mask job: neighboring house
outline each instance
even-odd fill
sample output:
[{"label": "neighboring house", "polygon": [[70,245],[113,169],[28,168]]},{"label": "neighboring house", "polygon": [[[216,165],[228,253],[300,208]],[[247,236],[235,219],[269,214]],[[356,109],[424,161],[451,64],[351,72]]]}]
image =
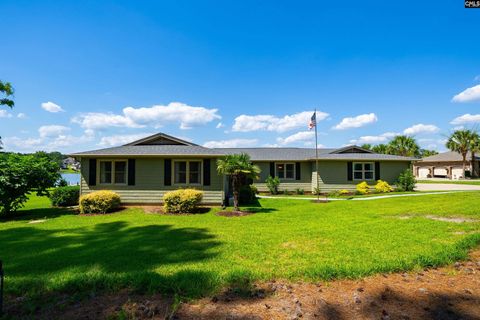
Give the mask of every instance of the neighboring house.
[{"label": "neighboring house", "polygon": [[414,158],[380,154],[354,146],[350,146],[337,149],[319,149],[318,163],[319,175],[317,175],[315,162],[315,149],[301,148],[207,148],[161,133],[122,146],[71,154],[81,162],[81,195],[97,190],[108,189],[118,193],[124,203],[160,203],[165,192],[179,188],[192,187],[204,191],[204,203],[220,204],[225,201],[225,195],[229,193],[227,178],[218,174],[216,168],[216,160],[227,154],[248,153],[254,163],[262,169],[259,179],[253,181],[260,191],[266,191],[265,179],[270,175],[279,177],[281,182],[280,190],[287,189],[293,191],[300,188],[309,193],[315,189],[318,176],[321,191],[344,189],[354,189],[356,184],[364,180],[373,184],[376,180],[381,179],[393,183],[401,172],[410,167]]},{"label": "neighboring house", "polygon": [[74,170],[79,170],[80,168],[80,163],[73,157],[66,157],[62,162],[61,168],[64,169],[72,168]]},{"label": "neighboring house", "polygon": [[[419,160],[414,163],[414,173],[417,178],[437,178],[460,179],[464,178],[463,175],[463,160],[461,154],[457,152],[450,151],[448,152],[440,153],[436,155],[430,156]],[[467,162],[466,173],[467,177],[470,176],[472,169],[471,153],[469,151],[466,158]],[[480,157],[476,156],[475,158],[474,165],[477,173],[478,171]]]}]

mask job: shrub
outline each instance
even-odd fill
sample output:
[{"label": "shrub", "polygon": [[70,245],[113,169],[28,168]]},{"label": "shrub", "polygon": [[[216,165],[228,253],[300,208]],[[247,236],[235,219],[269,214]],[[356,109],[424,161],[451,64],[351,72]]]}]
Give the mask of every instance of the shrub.
[{"label": "shrub", "polygon": [[68,183],[64,178],[60,178],[57,182],[57,187],[64,187],[68,186]]},{"label": "shrub", "polygon": [[313,191],[313,194],[317,195],[321,194],[321,189],[316,187],[315,187]]},{"label": "shrub", "polygon": [[405,169],[399,176],[397,180],[396,184],[398,191],[414,191],[417,182],[415,178],[411,169]]},{"label": "shrub", "polygon": [[163,198],[165,211],[168,213],[193,213],[197,211],[199,205],[202,200],[203,196],[203,192],[198,190],[192,189],[178,189],[180,190],[171,191],[166,193]]},{"label": "shrub", "polygon": [[330,191],[328,194],[329,197],[338,197],[340,195],[340,191],[336,190],[332,190],[334,191]]},{"label": "shrub", "polygon": [[376,185],[375,186],[375,190],[380,193],[384,193],[391,192],[394,190],[386,181],[378,180]]},{"label": "shrub", "polygon": [[74,206],[79,204],[79,196],[80,190],[79,186],[62,186],[64,187],[59,187],[55,189],[50,193],[49,197],[53,206],[59,207]]},{"label": "shrub", "polygon": [[288,189],[284,189],[283,192],[285,195],[289,195],[290,193]]},{"label": "shrub", "polygon": [[258,193],[258,188],[254,185],[250,185],[251,190],[255,193],[253,194],[258,194],[259,192]]},{"label": "shrub", "polygon": [[364,181],[356,185],[356,189],[359,194],[366,194],[370,193],[370,188],[366,181]]},{"label": "shrub", "polygon": [[112,211],[116,209],[120,206],[120,197],[116,192],[105,190],[100,191],[96,191],[81,197],[79,202],[80,208],[80,213],[84,214],[87,213],[99,213],[103,214]]},{"label": "shrub", "polygon": [[351,192],[349,190],[343,189],[339,191],[339,194],[342,195],[349,195]]},{"label": "shrub", "polygon": [[265,182],[270,193],[274,195],[278,194],[278,188],[280,184],[280,182],[279,178],[275,176],[273,179],[271,176],[268,176]]},{"label": "shrub", "polygon": [[251,185],[244,185],[240,187],[239,198],[240,205],[241,204],[250,204],[255,202],[256,198],[256,187],[255,187]]}]

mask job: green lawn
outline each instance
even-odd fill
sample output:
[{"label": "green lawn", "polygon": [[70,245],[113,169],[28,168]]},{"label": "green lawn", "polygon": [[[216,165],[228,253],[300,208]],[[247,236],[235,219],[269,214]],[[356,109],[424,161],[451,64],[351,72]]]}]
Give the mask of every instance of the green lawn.
[{"label": "green lawn", "polygon": [[65,169],[61,169],[60,172],[61,174],[68,173],[79,173],[80,171],[75,170],[69,167]]},{"label": "green lawn", "polygon": [[443,181],[437,180],[419,180],[416,182],[420,183],[439,184],[459,184],[476,185],[480,185],[480,179],[477,179],[473,180],[447,180]]},{"label": "green lawn", "polygon": [[[344,277],[359,277],[380,272],[391,272],[447,263],[466,257],[467,250],[480,243],[480,222],[455,223],[426,219],[427,215],[480,218],[478,207],[479,191],[444,195],[386,199],[370,201],[339,201],[320,205],[307,201],[276,199],[261,199],[257,214],[243,217],[229,218],[214,215],[216,208],[205,214],[178,216],[147,214],[140,209],[133,208],[112,214],[93,216],[80,216],[65,210],[47,208],[49,204],[47,199],[33,196],[24,210],[20,211],[13,221],[0,220],[0,257],[4,260],[7,294],[14,295],[57,293],[86,293],[105,290],[114,291],[126,287],[143,291],[158,291],[177,294],[181,297],[190,298],[212,293],[221,287],[261,279],[286,279],[311,281]],[[28,223],[44,218],[46,222]]]}]

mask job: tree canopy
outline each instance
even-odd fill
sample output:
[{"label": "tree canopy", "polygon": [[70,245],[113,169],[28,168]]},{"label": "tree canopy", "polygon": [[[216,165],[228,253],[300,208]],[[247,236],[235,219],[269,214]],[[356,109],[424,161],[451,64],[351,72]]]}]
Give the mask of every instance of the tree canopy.
[{"label": "tree canopy", "polygon": [[39,195],[44,195],[48,193],[47,189],[53,187],[60,177],[58,164],[47,157],[40,155],[0,154],[0,215],[7,215],[13,213],[25,203],[30,192],[35,192]]}]

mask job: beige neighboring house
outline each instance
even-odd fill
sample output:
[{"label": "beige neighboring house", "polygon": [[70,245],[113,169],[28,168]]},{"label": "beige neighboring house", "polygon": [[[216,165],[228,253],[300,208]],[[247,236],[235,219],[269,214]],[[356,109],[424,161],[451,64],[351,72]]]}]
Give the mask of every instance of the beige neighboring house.
[{"label": "beige neighboring house", "polygon": [[[414,173],[416,177],[420,179],[431,178],[463,179],[463,162],[461,154],[450,151],[424,158],[418,161],[414,162]],[[466,175],[467,177],[471,176],[472,168],[471,154],[469,151],[466,158],[467,162],[466,167]],[[478,174],[480,156],[475,156],[474,166]]]}]

